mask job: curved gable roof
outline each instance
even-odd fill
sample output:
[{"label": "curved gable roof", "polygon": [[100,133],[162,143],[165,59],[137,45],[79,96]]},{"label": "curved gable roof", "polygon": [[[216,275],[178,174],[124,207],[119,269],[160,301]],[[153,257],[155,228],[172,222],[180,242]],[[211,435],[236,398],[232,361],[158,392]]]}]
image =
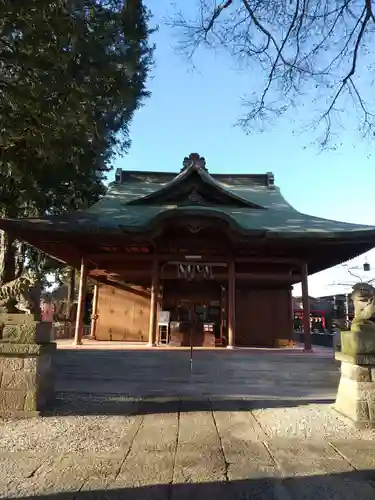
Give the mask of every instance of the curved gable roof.
[{"label": "curved gable roof", "polygon": [[265,207],[252,201],[248,198],[240,195],[222,183],[216,181],[214,177],[209,174],[204,166],[203,159],[194,154],[185,160],[191,160],[182,171],[168,182],[161,184],[151,192],[134,198],[128,201],[128,204],[137,205],[158,205],[167,203],[173,201],[193,204],[201,201],[210,201],[214,204],[221,204],[229,206],[233,206],[256,209],[264,209]]},{"label": "curved gable roof", "polygon": [[[106,195],[98,202],[88,209],[77,211],[66,215],[46,217],[39,219],[0,219],[0,228],[7,229],[25,227],[32,231],[39,230],[81,232],[98,232],[103,231],[113,233],[148,231],[153,224],[162,218],[190,215],[222,218],[231,223],[236,230],[244,234],[263,233],[273,237],[294,238],[318,237],[328,239],[338,237],[355,238],[360,237],[373,239],[375,235],[375,227],[325,219],[300,213],[285,200],[280,191],[274,184],[273,174],[208,174],[205,168],[204,160],[197,155],[191,155],[186,160],[183,171],[178,174],[170,172],[125,171],[117,169],[115,182],[110,184]],[[186,187],[190,178],[192,185],[199,185],[207,196],[220,196],[220,204],[205,204],[189,203],[188,199],[182,204],[170,198],[177,188]]]}]

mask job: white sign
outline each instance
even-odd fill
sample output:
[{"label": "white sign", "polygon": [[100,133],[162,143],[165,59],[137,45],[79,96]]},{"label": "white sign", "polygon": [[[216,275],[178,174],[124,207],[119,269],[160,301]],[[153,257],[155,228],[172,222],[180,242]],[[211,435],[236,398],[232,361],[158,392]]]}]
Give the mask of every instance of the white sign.
[{"label": "white sign", "polygon": [[159,323],[169,323],[170,319],[170,311],[159,311],[158,322]]}]

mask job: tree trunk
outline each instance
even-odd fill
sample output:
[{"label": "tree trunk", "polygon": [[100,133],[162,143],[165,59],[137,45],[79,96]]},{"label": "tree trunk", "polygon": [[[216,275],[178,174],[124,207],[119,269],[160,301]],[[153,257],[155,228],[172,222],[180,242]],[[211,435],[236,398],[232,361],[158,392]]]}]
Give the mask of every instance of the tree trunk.
[{"label": "tree trunk", "polygon": [[69,321],[70,315],[74,301],[75,295],[75,278],[76,272],[75,268],[71,267],[69,268],[68,277],[68,288],[67,299],[66,316],[66,320]]},{"label": "tree trunk", "polygon": [[8,233],[4,231],[0,231],[0,285],[6,283],[15,279],[15,257],[14,238]]}]

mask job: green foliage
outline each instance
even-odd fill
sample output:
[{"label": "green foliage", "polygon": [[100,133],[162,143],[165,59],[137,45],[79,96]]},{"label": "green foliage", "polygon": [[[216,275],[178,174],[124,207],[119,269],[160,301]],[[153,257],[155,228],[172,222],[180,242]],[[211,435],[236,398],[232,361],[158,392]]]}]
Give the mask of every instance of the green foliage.
[{"label": "green foliage", "polygon": [[0,3],[0,215],[13,217],[57,214],[91,205],[104,193],[104,176],[110,169],[110,162],[114,154],[126,152],[130,145],[129,126],[134,113],[148,93],[145,87],[146,77],[152,61],[153,48],[147,43],[151,32],[148,28],[149,15],[140,0],[28,0],[5,0]]},{"label": "green foliage", "polygon": [[[80,281],[80,271],[76,269],[73,269],[67,266],[62,266],[56,269],[54,279],[57,285],[62,286],[60,285],[65,285],[69,287],[71,283],[71,273],[74,272],[74,281],[73,279],[74,286],[73,295],[74,293],[78,294],[78,289]],[[96,282],[89,278],[87,281],[87,292],[92,293]]]}]

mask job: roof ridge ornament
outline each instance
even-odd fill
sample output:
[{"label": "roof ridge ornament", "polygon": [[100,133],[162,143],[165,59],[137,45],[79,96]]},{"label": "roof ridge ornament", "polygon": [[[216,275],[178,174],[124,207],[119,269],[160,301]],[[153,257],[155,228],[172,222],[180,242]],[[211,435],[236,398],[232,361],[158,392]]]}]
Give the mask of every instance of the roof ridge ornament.
[{"label": "roof ridge ornament", "polygon": [[266,173],[267,179],[266,178],[267,187],[270,189],[275,189],[275,180],[273,172],[268,172]]},{"label": "roof ridge ornament", "polygon": [[181,172],[193,167],[207,171],[205,158],[200,156],[198,153],[191,153],[189,156],[184,158],[183,163],[183,167],[181,170]]}]

